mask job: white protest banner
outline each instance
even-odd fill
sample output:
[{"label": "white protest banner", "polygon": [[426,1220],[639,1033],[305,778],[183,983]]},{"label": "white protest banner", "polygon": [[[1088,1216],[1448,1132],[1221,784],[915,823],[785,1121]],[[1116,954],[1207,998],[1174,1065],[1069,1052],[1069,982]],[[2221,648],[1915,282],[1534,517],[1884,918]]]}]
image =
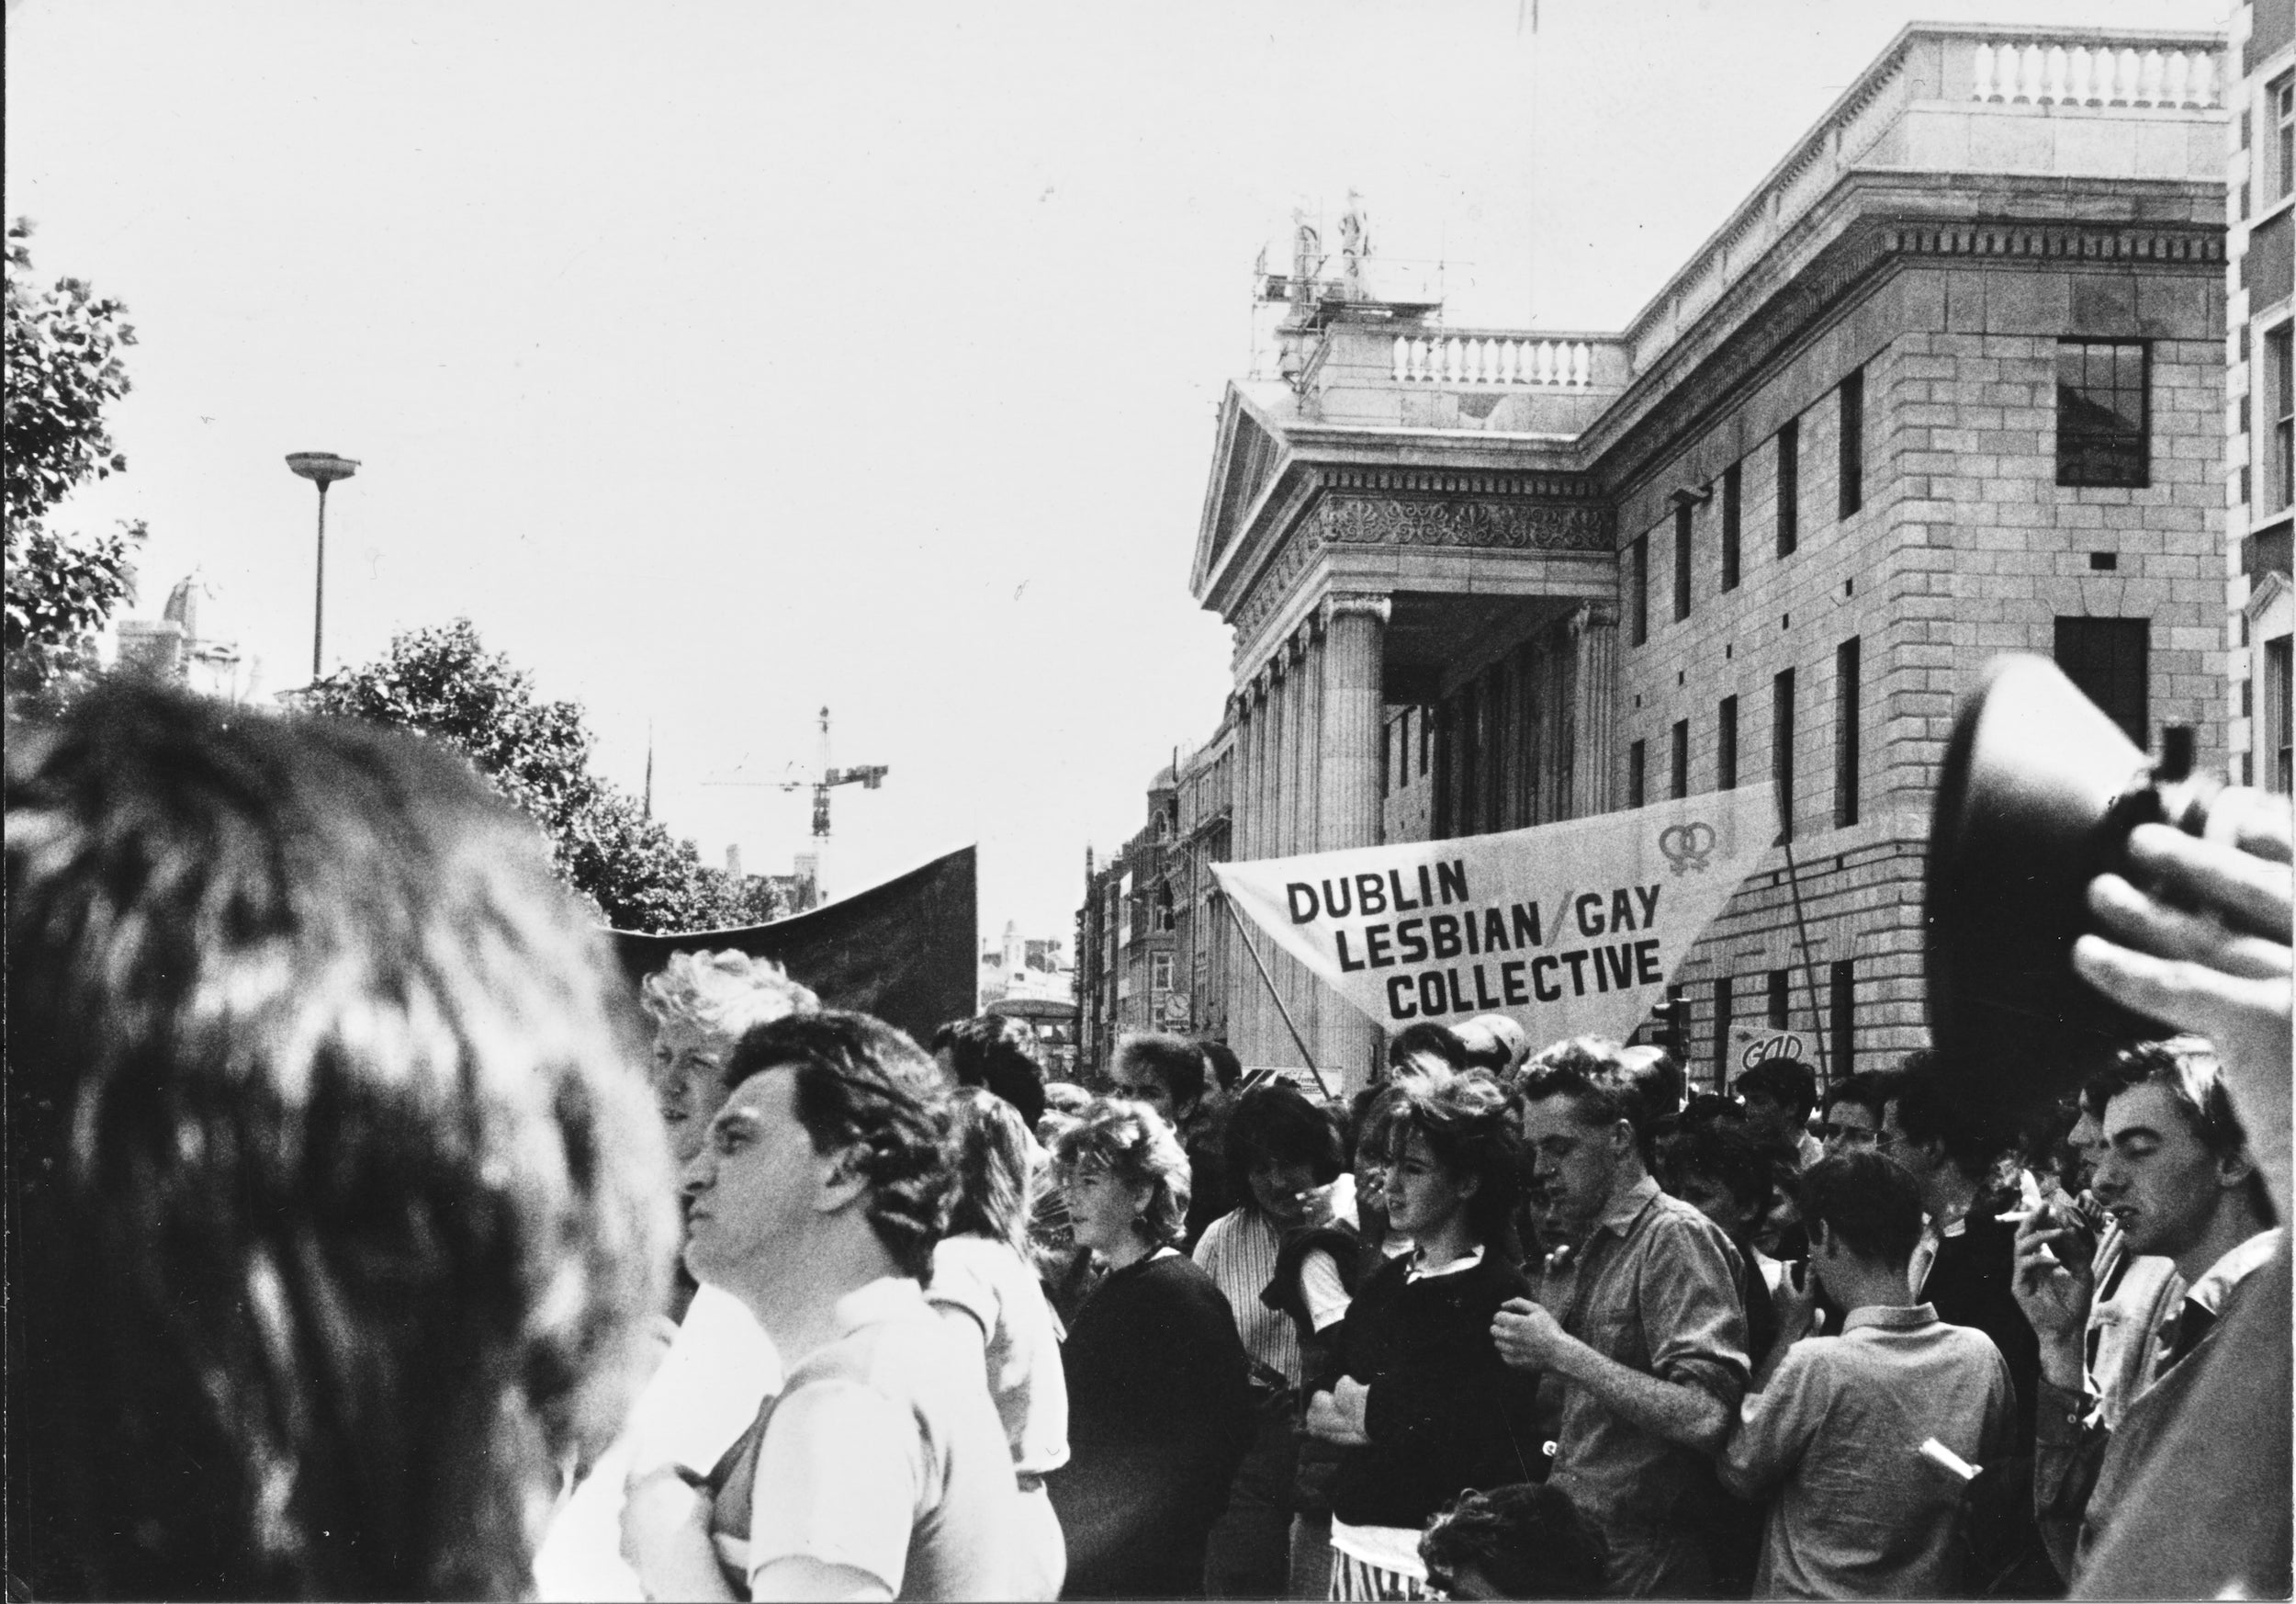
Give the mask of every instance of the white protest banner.
[{"label": "white protest banner", "polygon": [[1772,787],[1766,784],[1505,833],[1212,865],[1224,891],[1255,923],[1359,1010],[1391,1033],[1418,1019],[1455,1022],[1482,1012],[1516,1018],[1539,1045],[1575,1034],[1626,1037],[1662,996],[1666,979],[1774,841],[1778,829]]}]

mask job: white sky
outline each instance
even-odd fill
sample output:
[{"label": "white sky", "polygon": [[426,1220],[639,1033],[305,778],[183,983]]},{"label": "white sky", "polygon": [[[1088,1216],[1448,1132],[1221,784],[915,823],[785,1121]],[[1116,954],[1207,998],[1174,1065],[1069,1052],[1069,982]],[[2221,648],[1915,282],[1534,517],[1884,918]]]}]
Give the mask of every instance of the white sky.
[{"label": "white sky", "polygon": [[374,657],[395,631],[465,615],[552,695],[586,706],[603,771],[636,789],[653,727],[656,812],[715,862],[737,841],[749,870],[784,870],[810,830],[807,796],[703,784],[814,762],[814,709],[834,708],[837,763],[891,765],[882,791],[837,791],[831,888],[851,890],[972,839],[983,849],[982,927],[1067,936],[1088,840],[1105,852],[1138,828],[1152,772],[1215,727],[1228,681],[1229,633],[1186,592],[1221,388],[1248,360],[1250,265],[1263,243],[1278,266],[1295,203],[1334,221],[1351,187],[1363,193],[1379,256],[1446,260],[1451,322],[1614,330],[1646,300],[1908,19],[2221,28],[2223,0],[1543,0],[1534,35],[1522,0],[1093,5],[298,4],[9,0],[6,27],[6,211],[36,220],[35,266],[126,300],[141,340],[113,428],[131,470],[62,508],[62,527],[147,518],[141,616],[197,567],[274,690],[302,682],[310,650],[313,492],[280,459],[298,448],[340,451],[366,465],[330,496],[327,650],[331,664]]}]

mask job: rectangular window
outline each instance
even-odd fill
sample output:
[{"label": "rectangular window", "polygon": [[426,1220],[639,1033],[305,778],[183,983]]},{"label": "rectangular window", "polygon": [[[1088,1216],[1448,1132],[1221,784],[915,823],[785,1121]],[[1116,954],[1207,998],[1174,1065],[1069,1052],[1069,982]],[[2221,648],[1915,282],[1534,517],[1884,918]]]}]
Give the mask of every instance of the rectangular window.
[{"label": "rectangular window", "polygon": [[1839,515],[1845,519],[1861,510],[1863,501],[1863,373],[1862,368],[1846,377],[1840,388],[1838,460]]},{"label": "rectangular window", "polygon": [[2296,503],[2296,349],[2290,345],[2296,325],[2284,324],[2264,335],[2264,401],[2268,421],[2263,443],[2266,455],[2265,476],[2268,496],[2266,511],[2281,511]]},{"label": "rectangular window", "polygon": [[1648,536],[1638,536],[1632,543],[1629,556],[1630,578],[1630,645],[1638,647],[1647,643],[1649,637],[1649,612]]},{"label": "rectangular window", "polygon": [[1638,739],[1630,743],[1628,750],[1627,804],[1629,808],[1644,807],[1646,800],[1647,761],[1647,742]]},{"label": "rectangular window", "polygon": [[1830,963],[1830,1076],[1835,1081],[1855,1072],[1855,994],[1853,960],[1843,959]]},{"label": "rectangular window", "polygon": [[1721,573],[1720,587],[1725,593],[1738,589],[1741,576],[1741,467],[1734,463],[1726,469],[1722,479],[1720,554]]},{"label": "rectangular window", "polygon": [[2265,641],[2263,650],[2265,669],[2264,710],[2260,738],[2255,744],[2264,751],[2267,788],[2285,795],[2296,788],[2296,769],[2291,768],[2291,636],[2284,635]]},{"label": "rectangular window", "polygon": [[1726,1085],[1729,1077],[1729,1041],[1733,1020],[1733,977],[1726,975],[1717,977],[1715,983],[1713,1048],[1716,1085]]},{"label": "rectangular window", "polygon": [[2065,617],[2054,619],[2054,661],[2075,685],[2113,720],[2139,748],[2149,750],[2149,618]]},{"label": "rectangular window", "polygon": [[1776,435],[1776,553],[1781,559],[1793,555],[1798,543],[1798,447],[1799,424],[1797,419],[1787,422]]},{"label": "rectangular window", "polygon": [[1717,789],[1733,790],[1738,785],[1738,697],[1733,695],[1722,699],[1719,706],[1717,724]]},{"label": "rectangular window", "polygon": [[1152,989],[1156,992],[1165,992],[1171,990],[1173,967],[1171,953],[1158,952],[1152,954]]},{"label": "rectangular window", "polygon": [[1795,671],[1789,668],[1777,674],[1773,681],[1773,768],[1781,828],[1781,839],[1789,842],[1793,839],[1795,757]]},{"label": "rectangular window", "polygon": [[1420,709],[1420,736],[1418,745],[1417,776],[1423,780],[1429,774],[1435,730],[1435,707],[1423,706]]},{"label": "rectangular window", "polygon": [[1859,715],[1861,638],[1853,637],[1838,647],[1836,667],[1834,825],[1839,828],[1859,823],[1860,757],[1860,730]]},{"label": "rectangular window", "polygon": [[2272,156],[2273,171],[2268,179],[2270,192],[2277,200],[2296,192],[2296,74],[2282,77],[2268,88],[2269,113],[2273,127]]},{"label": "rectangular window", "polygon": [[1672,799],[1681,800],[1689,795],[1689,723],[1687,719],[1675,721],[1671,728],[1670,761],[1670,793]]},{"label": "rectangular window", "polygon": [[2149,484],[2147,347],[2140,342],[2092,342],[2060,340],[2057,354],[2056,483],[2061,486],[2144,487]]},{"label": "rectangular window", "polygon": [[1784,967],[1768,971],[1767,1022],[1772,1030],[1784,1030],[1788,1023],[1790,971]]},{"label": "rectangular window", "polygon": [[1683,502],[1676,504],[1674,517],[1673,618],[1677,623],[1688,619],[1692,609],[1692,553],[1693,516],[1691,503]]}]

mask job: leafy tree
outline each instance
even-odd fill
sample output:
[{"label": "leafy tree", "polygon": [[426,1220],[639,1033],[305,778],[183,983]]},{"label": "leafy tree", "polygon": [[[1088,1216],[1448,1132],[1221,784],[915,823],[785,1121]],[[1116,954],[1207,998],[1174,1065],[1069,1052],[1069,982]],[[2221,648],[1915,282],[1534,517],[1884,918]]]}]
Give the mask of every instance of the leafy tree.
[{"label": "leafy tree", "polygon": [[678,840],[632,796],[589,770],[591,741],[579,704],[539,698],[529,677],[502,655],[487,651],[470,621],[460,618],[444,627],[401,633],[376,662],[340,671],[310,689],[304,703],[311,711],[410,729],[453,745],[542,828],[559,875],[616,928],[668,932],[759,922],[784,912],[769,880],[745,875],[743,884],[702,862],[692,842]]},{"label": "leafy tree", "polygon": [[130,389],[120,351],[136,341],[119,301],[96,298],[83,281],[66,277],[44,290],[34,288],[29,247],[30,223],[20,219],[8,225],[6,248],[5,412],[6,616],[5,684],[11,708],[32,715],[55,709],[96,673],[95,636],[115,607],[133,596],[134,576],[129,555],[146,535],[142,523],[123,523],[112,533],[88,537],[53,533],[44,524],[48,513],[75,487],[127,469],[104,421],[104,409]]}]

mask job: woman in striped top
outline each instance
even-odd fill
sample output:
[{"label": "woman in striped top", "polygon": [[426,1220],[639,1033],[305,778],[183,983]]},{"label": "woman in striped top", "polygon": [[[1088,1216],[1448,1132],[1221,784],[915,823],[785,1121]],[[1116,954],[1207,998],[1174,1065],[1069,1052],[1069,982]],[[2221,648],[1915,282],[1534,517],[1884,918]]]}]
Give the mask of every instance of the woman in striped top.
[{"label": "woman in striped top", "polygon": [[1341,1222],[1353,1227],[1339,1132],[1326,1113],[1289,1085],[1269,1084],[1247,1091],[1231,1114],[1226,1137],[1226,1172],[1242,1182],[1243,1205],[1211,1223],[1192,1255],[1230,1302],[1252,1371],[1256,1427],[1253,1446],[1237,1470],[1225,1513],[1210,1533],[1206,1563],[1205,1589],[1211,1597],[1273,1597],[1289,1590],[1300,1392],[1306,1377],[1300,1331],[1286,1308],[1303,1306],[1309,1333],[1325,1332],[1345,1316],[1348,1305],[1345,1238],[1300,1240]]}]

